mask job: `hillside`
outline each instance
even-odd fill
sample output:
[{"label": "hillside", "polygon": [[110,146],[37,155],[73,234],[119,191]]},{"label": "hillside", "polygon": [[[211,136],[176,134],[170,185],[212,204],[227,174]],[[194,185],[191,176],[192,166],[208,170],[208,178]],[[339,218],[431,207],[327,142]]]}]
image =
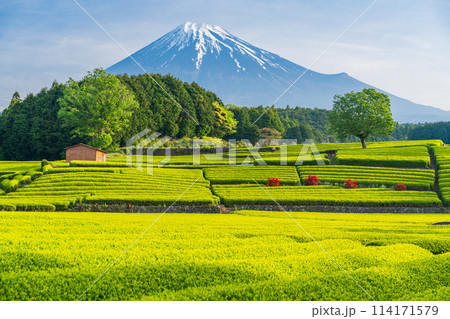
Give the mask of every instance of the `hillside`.
[{"label": "hillside", "polygon": [[[120,78],[134,94],[140,106],[133,113],[129,129],[119,134],[112,135],[116,147],[125,145],[125,141],[137,133],[147,128],[175,138],[202,136],[210,134],[214,136],[214,131],[217,127],[213,102],[223,105],[219,98],[213,93],[202,88],[196,84],[188,84],[169,76],[154,75],[165,89],[178,99],[193,118],[197,120],[198,125],[177,105],[167,97],[163,91],[154,83],[148,75],[132,76],[121,76]],[[65,147],[82,142],[87,143],[86,139],[73,136],[68,129],[62,126],[62,121],[57,115],[61,107],[57,100],[63,96],[63,85],[55,82],[50,89],[44,88],[37,95],[30,94],[23,100],[6,108],[0,118],[0,159],[7,160],[39,160],[46,158],[51,160],[61,158]]]}]

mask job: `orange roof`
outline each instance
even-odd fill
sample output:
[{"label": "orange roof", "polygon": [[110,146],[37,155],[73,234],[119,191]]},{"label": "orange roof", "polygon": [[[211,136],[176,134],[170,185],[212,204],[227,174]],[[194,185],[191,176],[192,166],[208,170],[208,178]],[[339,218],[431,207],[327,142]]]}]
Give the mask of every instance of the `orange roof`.
[{"label": "orange roof", "polygon": [[78,146],[89,148],[106,154],[106,152],[97,148],[81,143],[74,145],[64,148],[65,150],[70,149],[76,147],[80,147]]}]

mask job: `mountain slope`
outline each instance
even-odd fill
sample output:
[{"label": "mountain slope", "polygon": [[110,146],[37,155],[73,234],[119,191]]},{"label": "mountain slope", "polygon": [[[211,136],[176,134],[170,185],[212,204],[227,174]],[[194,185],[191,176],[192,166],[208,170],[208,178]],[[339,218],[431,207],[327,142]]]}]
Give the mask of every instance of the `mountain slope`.
[{"label": "mountain slope", "polygon": [[[152,43],[132,55],[133,59],[128,57],[107,69],[107,71],[116,74],[139,74],[147,72],[152,73],[170,74],[188,82],[194,81],[217,94],[225,102],[245,106],[271,105],[306,69],[277,55],[254,46],[232,35],[218,26],[186,22]],[[331,108],[333,96],[339,94],[372,86],[357,80],[344,73],[336,74],[324,74],[308,70],[303,76],[275,105],[281,107],[288,105],[293,106]],[[450,112],[428,106],[420,105],[385,92],[390,96],[392,104],[392,112],[395,119],[400,122],[428,122],[450,120]],[[134,58],[142,67],[138,66],[133,60]]]}]

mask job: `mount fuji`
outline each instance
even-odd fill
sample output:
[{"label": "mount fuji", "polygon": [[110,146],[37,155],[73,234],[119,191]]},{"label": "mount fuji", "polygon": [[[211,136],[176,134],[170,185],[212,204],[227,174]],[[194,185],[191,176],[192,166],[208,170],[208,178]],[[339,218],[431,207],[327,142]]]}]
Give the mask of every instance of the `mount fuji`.
[{"label": "mount fuji", "polygon": [[[357,91],[367,87],[373,87],[354,78],[345,73],[333,74],[325,74],[312,71],[283,58],[278,55],[259,48],[235,36],[218,26],[186,22],[147,46],[107,69],[109,73],[134,75],[146,73],[170,74],[186,82],[194,81],[217,94],[224,102],[244,106],[273,105],[280,107],[290,106],[313,107],[331,109],[334,94],[344,94],[352,90]],[[378,90],[388,94],[391,100],[391,109],[395,120],[401,122],[430,122],[450,120],[450,111],[445,111],[434,107],[417,104],[376,88]],[[279,100],[278,97],[303,73],[305,73]]]}]

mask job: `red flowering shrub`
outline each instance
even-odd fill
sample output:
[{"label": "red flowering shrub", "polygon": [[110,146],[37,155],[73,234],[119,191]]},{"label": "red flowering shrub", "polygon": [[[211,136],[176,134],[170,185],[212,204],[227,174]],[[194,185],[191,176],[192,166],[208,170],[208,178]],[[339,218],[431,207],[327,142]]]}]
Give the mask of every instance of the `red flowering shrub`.
[{"label": "red flowering shrub", "polygon": [[358,188],[357,181],[354,181],[350,179],[349,179],[344,182],[345,188],[350,189],[354,189]]},{"label": "red flowering shrub", "polygon": [[269,178],[268,186],[280,186],[280,183],[278,178]]},{"label": "red flowering shrub", "polygon": [[407,189],[405,184],[400,184],[400,183],[396,185],[395,184],[394,189],[397,191],[405,191]]},{"label": "red flowering shrub", "polygon": [[305,180],[305,185],[311,186],[314,185],[318,185],[319,181],[319,178],[317,176],[313,175],[310,174]]}]

